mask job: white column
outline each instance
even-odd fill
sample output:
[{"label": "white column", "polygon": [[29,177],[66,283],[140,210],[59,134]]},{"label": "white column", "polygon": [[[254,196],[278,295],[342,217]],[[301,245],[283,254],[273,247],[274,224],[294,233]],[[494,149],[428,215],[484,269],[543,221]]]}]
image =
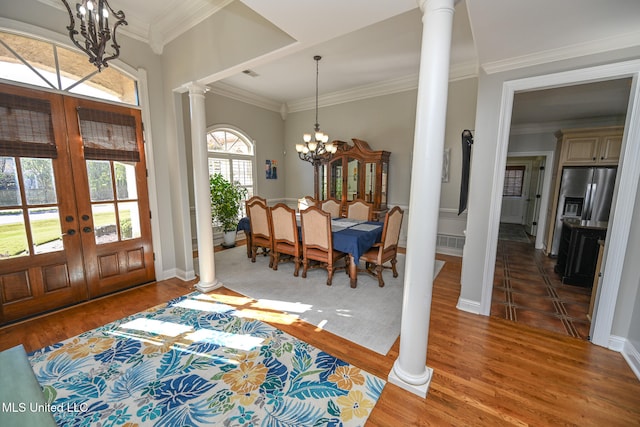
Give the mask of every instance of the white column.
[{"label": "white column", "polygon": [[388,378],[390,382],[423,397],[427,394],[433,370],[425,365],[427,351],[440,197],[448,87],[449,63],[454,7],[454,0],[418,0],[419,5],[423,13],[423,31],[412,166],[403,301],[399,355]]},{"label": "white column", "polygon": [[208,165],[208,153],[206,139],[205,98],[206,86],[194,82],[186,86],[189,92],[192,148],[194,192],[196,216],[196,231],[198,246],[199,281],[195,288],[202,292],[207,292],[222,286],[215,277],[214,251]]}]

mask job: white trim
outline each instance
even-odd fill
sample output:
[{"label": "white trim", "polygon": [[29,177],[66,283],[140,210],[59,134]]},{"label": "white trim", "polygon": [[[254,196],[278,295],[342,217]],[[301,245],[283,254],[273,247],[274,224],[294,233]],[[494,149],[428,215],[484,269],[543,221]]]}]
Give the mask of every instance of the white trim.
[{"label": "white trim", "polygon": [[210,92],[221,96],[252,105],[272,111],[281,113],[282,103],[270,99],[240,88],[219,81],[208,85]]},{"label": "white trim", "polygon": [[138,76],[137,80],[139,85],[138,91],[138,95],[141,108],[142,119],[145,131],[143,132],[147,174],[148,200],[151,213],[152,245],[155,259],[154,264],[156,280],[161,280],[165,279],[163,273],[162,250],[160,235],[160,211],[158,202],[156,177],[155,172],[155,157],[154,157],[152,132],[148,83],[147,73],[145,69],[140,68],[138,71]]},{"label": "white trim", "polygon": [[563,47],[497,61],[488,62],[481,65],[487,74],[491,74],[558,61],[620,49],[637,46],[640,39],[640,32],[634,32],[598,40],[581,43]]},{"label": "white trim", "polygon": [[[376,97],[388,95],[418,89],[418,77],[416,73],[408,76],[347,89],[322,95],[318,99],[318,107],[326,107]],[[282,107],[281,103],[219,81],[208,85],[213,93],[232,99],[272,111],[281,112]],[[477,64],[475,62],[458,65],[451,73],[449,77],[449,83],[456,81],[472,78],[477,78],[478,74]],[[291,101],[286,103],[287,113],[291,113],[315,109],[315,96]]]},{"label": "white trim", "polygon": [[631,223],[635,198],[629,196],[637,194],[640,175],[640,87],[638,80],[640,73],[640,60],[629,61],[504,82],[501,104],[497,139],[496,164],[494,170],[493,184],[488,227],[488,236],[485,254],[482,295],[480,305],[482,314],[488,315],[490,310],[501,199],[501,192],[507,151],[514,94],[518,91],[542,89],[578,83],[585,83],[629,77],[633,77],[623,144],[623,152],[621,164],[619,168],[619,184],[616,192],[630,197],[614,197],[616,202],[613,210],[614,214],[609,223],[606,246],[607,267],[601,280],[600,295],[597,301],[592,324],[592,343],[606,347],[608,346],[612,328],[623,265]]},{"label": "white trim", "polygon": [[480,304],[476,301],[471,300],[462,298],[459,298],[456,308],[462,311],[468,312],[474,314],[482,314]]},{"label": "white trim", "polygon": [[623,347],[621,353],[623,357],[627,362],[630,367],[638,379],[640,380],[640,353],[639,349],[635,348],[630,340],[624,340]]},{"label": "white trim", "polygon": [[194,270],[185,271],[185,270],[174,268],[176,269],[171,269],[164,272],[164,273],[167,278],[171,277],[175,277],[181,280],[186,281],[190,281],[195,279],[196,275]]},{"label": "white trim", "polygon": [[607,347],[609,349],[613,351],[620,352],[622,352],[625,346],[626,338],[619,336],[614,335],[610,335],[609,340]]}]

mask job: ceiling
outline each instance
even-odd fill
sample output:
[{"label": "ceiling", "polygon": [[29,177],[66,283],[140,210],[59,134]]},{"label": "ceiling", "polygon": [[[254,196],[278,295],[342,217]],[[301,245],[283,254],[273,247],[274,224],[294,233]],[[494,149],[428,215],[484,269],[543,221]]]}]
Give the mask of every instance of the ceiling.
[{"label": "ceiling", "polygon": [[[319,89],[322,106],[349,97],[354,98],[416,87],[419,68],[422,27],[421,16],[417,0],[306,0],[111,0],[112,7],[125,10],[129,23],[128,34],[150,44],[157,53],[169,42],[191,27],[234,1],[238,2],[262,16],[296,41],[290,47],[247,63],[243,67],[251,70],[255,77],[237,72],[220,80],[207,83],[228,93],[246,93],[277,110],[285,103],[289,112],[314,106],[316,67],[313,55],[323,56],[319,64]],[[456,0],[452,40],[451,79],[458,79],[476,75],[480,69],[487,74],[621,48],[640,45],[640,0],[562,0],[515,1],[511,0]],[[625,114],[630,81],[621,81],[584,85],[518,94],[514,102],[513,123],[556,121]]]}]

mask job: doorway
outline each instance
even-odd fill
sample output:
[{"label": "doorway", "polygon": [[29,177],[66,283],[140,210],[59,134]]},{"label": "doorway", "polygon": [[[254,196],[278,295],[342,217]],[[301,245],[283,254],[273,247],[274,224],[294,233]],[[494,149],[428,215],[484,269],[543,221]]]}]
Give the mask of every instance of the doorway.
[{"label": "doorway", "polygon": [[0,324],[6,323],[154,280],[154,271],[148,196],[140,110],[57,94],[0,84],[1,99],[0,154],[1,177],[0,188],[0,238],[4,245],[0,252]]},{"label": "doorway", "polygon": [[[624,158],[615,192],[622,194],[635,195],[638,190],[638,183],[640,176],[640,125],[638,121],[637,103],[640,99],[640,87],[637,80],[640,75],[640,61],[630,61],[621,63],[511,81],[504,82],[500,120],[501,125],[498,130],[498,164],[504,167],[509,140],[511,117],[514,94],[519,91],[525,91],[599,81],[603,81],[630,77],[628,112],[625,122],[623,153]],[[622,273],[626,247],[631,228],[631,221],[635,197],[617,197],[615,205],[615,218],[610,222],[607,236],[604,263],[608,267],[604,269],[595,306],[591,335],[592,343],[608,347]],[[495,219],[489,222],[488,250],[485,254],[485,265],[489,266],[484,279],[481,306],[481,313],[489,313],[492,289],[499,217],[500,201],[499,194],[493,193],[489,216]],[[503,181],[503,172],[501,167],[496,167],[493,180],[499,183]]]}]

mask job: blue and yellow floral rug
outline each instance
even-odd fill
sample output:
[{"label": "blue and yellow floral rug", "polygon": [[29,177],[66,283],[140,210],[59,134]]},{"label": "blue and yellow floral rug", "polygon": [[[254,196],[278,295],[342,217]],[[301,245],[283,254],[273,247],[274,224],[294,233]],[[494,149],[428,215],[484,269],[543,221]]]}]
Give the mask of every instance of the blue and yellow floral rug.
[{"label": "blue and yellow floral rug", "polygon": [[384,381],[285,333],[263,322],[244,317],[233,307],[204,294],[193,293],[164,304],[95,329],[54,345],[33,352],[30,356],[31,365],[48,401],[47,406],[60,426],[192,426],[205,425],[240,426],[362,426],[382,393]]}]

